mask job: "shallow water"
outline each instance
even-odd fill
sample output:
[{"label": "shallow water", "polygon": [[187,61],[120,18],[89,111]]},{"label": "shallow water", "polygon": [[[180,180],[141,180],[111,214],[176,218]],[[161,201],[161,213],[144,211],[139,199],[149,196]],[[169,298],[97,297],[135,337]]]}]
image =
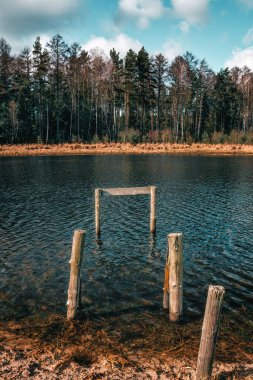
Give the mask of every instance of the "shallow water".
[{"label": "shallow water", "polygon": [[[89,315],[107,316],[149,310],[161,313],[163,279],[167,240],[167,234],[171,232],[182,232],[184,236],[184,309],[190,319],[203,314],[208,284],[218,284],[226,287],[224,309],[236,318],[242,315],[252,318],[253,304],[253,268],[252,264],[253,242],[253,157],[202,157],[157,155],[151,156],[111,155],[104,156],[0,158],[0,242],[0,291],[1,319],[13,319],[31,315],[46,315],[52,312],[65,313],[67,293],[72,234],[76,228],[85,228],[87,232],[84,258],[82,267],[83,289],[82,293],[83,311]],[[104,196],[101,200],[102,231],[100,240],[96,241],[94,229],[94,188],[144,186],[157,185],[157,232],[154,237],[149,234],[149,196],[121,197]]]}]

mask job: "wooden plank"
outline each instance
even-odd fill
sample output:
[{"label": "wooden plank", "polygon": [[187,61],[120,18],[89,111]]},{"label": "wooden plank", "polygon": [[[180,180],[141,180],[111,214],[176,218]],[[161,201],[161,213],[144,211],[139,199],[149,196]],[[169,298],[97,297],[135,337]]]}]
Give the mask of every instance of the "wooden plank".
[{"label": "wooden plank", "polygon": [[124,188],[115,188],[101,189],[101,195],[104,193],[109,194],[113,196],[132,195],[143,195],[150,194],[151,192],[151,188],[150,186],[148,187],[142,187]]}]

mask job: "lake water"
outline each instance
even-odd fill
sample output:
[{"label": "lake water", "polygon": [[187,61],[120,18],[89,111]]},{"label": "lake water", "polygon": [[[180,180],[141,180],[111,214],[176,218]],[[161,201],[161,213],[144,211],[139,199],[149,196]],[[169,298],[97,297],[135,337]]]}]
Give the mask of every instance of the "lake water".
[{"label": "lake water", "polygon": [[[203,314],[208,285],[213,284],[223,285],[226,289],[224,305],[225,312],[230,313],[235,319],[242,314],[251,318],[253,310],[253,157],[201,157],[154,155],[150,156],[120,155],[102,156],[50,157],[0,158],[0,290],[1,320],[15,319],[31,315],[46,315],[53,312],[65,314],[72,238],[75,228],[87,229],[86,243],[82,269],[83,286],[82,297],[84,312],[90,315],[106,316],[146,310],[161,313],[164,268],[167,245],[167,234],[182,231],[184,248],[184,309],[190,319]],[[101,197],[101,239],[96,241],[94,221],[94,188],[144,186],[157,185],[157,233],[153,237],[149,232],[149,196],[121,197]]]}]

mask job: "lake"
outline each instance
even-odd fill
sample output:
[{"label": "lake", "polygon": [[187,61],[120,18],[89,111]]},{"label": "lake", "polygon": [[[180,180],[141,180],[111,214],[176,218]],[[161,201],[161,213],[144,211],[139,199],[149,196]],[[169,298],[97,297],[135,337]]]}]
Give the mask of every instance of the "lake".
[{"label": "lake", "polygon": [[[83,311],[88,315],[107,316],[148,310],[157,313],[161,312],[164,269],[167,246],[167,235],[172,232],[182,232],[184,251],[184,312],[190,319],[203,315],[208,285],[216,284],[225,286],[224,311],[236,319],[243,315],[247,318],[252,317],[253,307],[253,157],[206,157],[151,155],[112,155],[108,156],[36,157],[20,157],[0,158],[0,245],[0,299],[2,320],[18,319],[29,315],[42,316],[52,313],[65,313],[69,275],[69,263],[73,233],[76,228],[83,228],[87,230],[85,249],[82,267],[83,288],[82,293]],[[96,241],[94,217],[94,188],[146,186],[157,185],[157,231],[155,237],[149,234],[149,196],[106,197],[101,197],[101,239]]]}]

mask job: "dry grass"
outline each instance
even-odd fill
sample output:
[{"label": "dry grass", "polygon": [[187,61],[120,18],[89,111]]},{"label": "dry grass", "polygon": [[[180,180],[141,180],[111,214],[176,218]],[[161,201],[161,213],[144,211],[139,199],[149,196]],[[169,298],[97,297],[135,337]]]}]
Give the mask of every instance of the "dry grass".
[{"label": "dry grass", "polygon": [[157,143],[141,143],[137,144],[123,143],[95,143],[91,144],[78,143],[64,144],[52,145],[34,144],[12,145],[0,145],[0,156],[52,156],[70,155],[105,154],[175,154],[198,155],[253,155],[253,145],[231,144],[206,144],[202,143],[198,144],[185,144]]},{"label": "dry grass", "polygon": [[[53,358],[53,371],[61,374],[63,379],[68,378],[63,376],[65,370],[73,376],[77,376],[77,372],[70,372],[76,368],[83,368],[85,379],[111,379],[126,378],[157,379],[156,374],[161,372],[161,379],[169,378],[174,379],[193,379],[198,352],[201,329],[201,320],[192,322],[170,323],[166,314],[159,315],[150,313],[145,313],[137,315],[127,314],[115,317],[105,318],[87,319],[87,317],[71,322],[59,315],[54,315],[42,320],[30,318],[17,322],[0,323],[0,345],[3,352],[16,352],[14,359],[10,359],[10,363],[22,352],[29,352],[30,361],[29,368],[35,365],[40,365],[40,379],[44,374],[45,360],[50,362],[49,353]],[[218,345],[215,358],[214,379],[250,379],[253,374],[253,330],[252,325],[241,324],[241,329],[227,318],[223,317],[219,336]],[[19,377],[19,368],[15,373]],[[151,372],[154,377],[148,377]],[[101,371],[105,371],[103,376]]]},{"label": "dry grass", "polygon": [[[127,354],[133,351],[143,351],[147,357],[157,355],[164,354],[174,358],[196,360],[199,346],[201,327],[201,321],[174,323],[170,323],[165,315],[161,316],[145,313],[137,317],[129,315],[99,320],[83,320],[70,322],[60,316],[54,315],[44,320],[26,319],[19,323],[10,322],[5,324],[6,331],[19,337],[31,339],[36,342],[49,346],[53,349],[59,349],[65,351],[69,347],[75,347],[74,354],[70,349],[70,354],[75,361],[92,361],[101,354],[106,355],[123,353]],[[227,363],[244,361],[253,363],[253,328],[249,325],[241,325],[240,331],[231,320],[223,318],[220,331],[216,359]]]}]

